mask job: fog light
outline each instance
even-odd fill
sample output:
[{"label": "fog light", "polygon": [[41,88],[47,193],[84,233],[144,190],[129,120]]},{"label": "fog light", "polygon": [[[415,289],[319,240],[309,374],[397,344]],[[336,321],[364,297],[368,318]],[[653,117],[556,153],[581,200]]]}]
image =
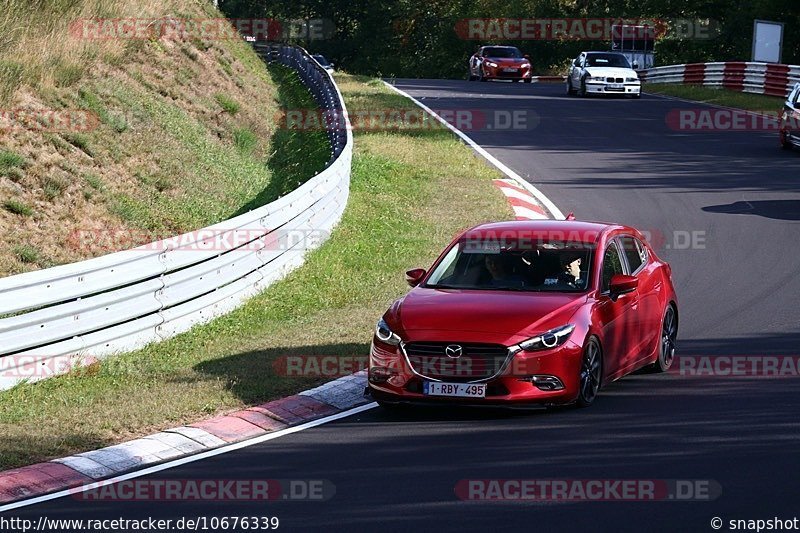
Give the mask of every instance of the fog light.
[{"label": "fog light", "polygon": [[394,369],[383,367],[373,367],[369,369],[368,376],[370,382],[375,383],[384,383],[397,373]]},{"label": "fog light", "polygon": [[565,388],[561,380],[555,376],[547,375],[536,375],[520,379],[523,381],[531,382],[535,386],[541,390],[546,391],[553,391],[562,390]]}]

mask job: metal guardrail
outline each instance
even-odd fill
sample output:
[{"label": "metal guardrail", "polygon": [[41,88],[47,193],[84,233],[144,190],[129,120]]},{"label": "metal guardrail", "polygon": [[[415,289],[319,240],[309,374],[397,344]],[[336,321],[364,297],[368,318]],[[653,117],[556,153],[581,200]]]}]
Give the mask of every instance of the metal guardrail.
[{"label": "metal guardrail", "polygon": [[640,72],[640,76],[646,83],[678,83],[697,84],[714,87],[723,87],[744,92],[784,97],[787,96],[796,83],[800,82],[800,66],[754,62],[715,62],[711,63],[687,64],[656,67]]},{"label": "metal guardrail", "polygon": [[136,248],[61,266],[0,279],[0,318],[0,348],[0,391],[25,380],[37,380],[115,353],[134,350],[154,341],[164,340],[229,311],[303,263],[306,252],[320,244],[340,219],[348,200],[353,141],[342,96],[330,75],[298,47],[270,46],[271,58],[296,70],[322,109],[340,118],[347,127],[329,127],[328,135],[331,142],[331,160],[326,168],[297,189],[275,201],[247,213],[200,230]]}]

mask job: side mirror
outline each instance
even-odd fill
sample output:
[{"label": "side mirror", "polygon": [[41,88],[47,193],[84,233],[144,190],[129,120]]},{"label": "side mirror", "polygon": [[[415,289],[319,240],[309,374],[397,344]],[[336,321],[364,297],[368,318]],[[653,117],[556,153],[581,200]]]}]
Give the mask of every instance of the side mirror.
[{"label": "side mirror", "polygon": [[638,278],[632,276],[621,274],[617,274],[612,277],[610,284],[610,298],[614,301],[621,295],[633,292],[638,288]]},{"label": "side mirror", "polygon": [[406,280],[410,287],[416,287],[420,283],[427,273],[425,269],[417,268],[418,269],[413,269],[406,272]]},{"label": "side mirror", "polygon": [[634,61],[632,66],[634,70],[638,70],[639,68],[639,63],[636,61]]}]

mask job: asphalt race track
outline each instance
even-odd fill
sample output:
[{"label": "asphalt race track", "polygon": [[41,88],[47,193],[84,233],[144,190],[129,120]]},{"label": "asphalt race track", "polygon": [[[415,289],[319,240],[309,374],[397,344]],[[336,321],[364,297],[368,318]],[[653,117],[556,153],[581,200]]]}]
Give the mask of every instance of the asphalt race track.
[{"label": "asphalt race track", "polygon": [[[67,497],[7,513],[4,517],[117,518],[267,515],[280,517],[281,529],[413,531],[498,530],[517,526],[529,531],[712,531],[711,518],[734,519],[789,519],[799,516],[800,379],[790,378],[687,377],[674,372],[666,375],[637,374],[607,386],[591,409],[532,413],[433,411],[388,414],[377,408],[342,420],[220,456],[154,474],[152,479],[288,479],[327,480],[335,486],[335,495],[326,501],[226,502],[86,502]],[[476,127],[468,135],[539,188],[565,213],[573,210],[579,219],[624,222],[652,232],[660,255],[672,263],[680,308],[679,355],[797,355],[800,342],[800,254],[800,153],[779,150],[776,131],[700,132],[672,130],[666,122],[671,111],[703,106],[646,95],[640,100],[566,98],[560,84],[521,84],[399,79],[397,85],[436,110],[524,111],[524,128]],[[460,479],[573,479],[716,480],[722,493],[714,501],[462,502],[453,491]]]}]

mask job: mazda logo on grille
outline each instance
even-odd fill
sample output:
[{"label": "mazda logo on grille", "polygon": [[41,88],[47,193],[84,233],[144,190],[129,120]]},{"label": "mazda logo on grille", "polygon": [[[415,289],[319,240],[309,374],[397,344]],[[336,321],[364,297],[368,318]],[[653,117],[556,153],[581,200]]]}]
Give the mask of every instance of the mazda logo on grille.
[{"label": "mazda logo on grille", "polygon": [[445,354],[450,358],[459,358],[463,355],[463,350],[462,346],[453,344],[445,347]]}]

